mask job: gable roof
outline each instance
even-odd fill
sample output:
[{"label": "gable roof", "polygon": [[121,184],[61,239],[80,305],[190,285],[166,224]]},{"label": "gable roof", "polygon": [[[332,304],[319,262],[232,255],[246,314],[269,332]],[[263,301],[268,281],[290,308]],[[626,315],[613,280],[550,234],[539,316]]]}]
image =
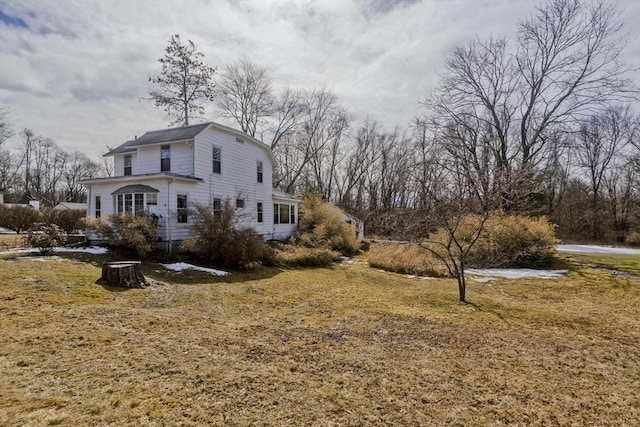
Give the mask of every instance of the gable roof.
[{"label": "gable roof", "polygon": [[301,199],[289,193],[273,188],[272,191],[272,198],[275,199],[279,199],[293,201],[300,201]]},{"label": "gable roof", "polygon": [[212,124],[212,122],[207,122],[199,124],[181,127],[149,131],[134,140],[128,141],[103,155],[106,156],[123,153],[136,151],[137,147],[168,142],[189,140],[194,138],[201,132]]},{"label": "gable roof", "polygon": [[267,152],[267,154],[275,165],[276,161],[269,146],[261,141],[241,131],[215,122],[210,121],[208,122],[187,126],[149,131],[134,140],[130,140],[104,154],[103,157],[113,156],[113,155],[132,152],[136,152],[138,147],[142,146],[180,141],[191,140],[207,128],[212,127],[218,130],[238,136],[244,140],[252,142]]}]

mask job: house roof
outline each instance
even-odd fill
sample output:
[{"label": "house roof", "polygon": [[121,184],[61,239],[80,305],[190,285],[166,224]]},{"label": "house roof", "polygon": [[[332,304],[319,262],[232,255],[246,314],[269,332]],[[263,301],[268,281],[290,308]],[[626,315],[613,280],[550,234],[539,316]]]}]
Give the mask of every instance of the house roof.
[{"label": "house roof", "polygon": [[272,193],[272,197],[275,199],[281,199],[288,200],[298,201],[302,200],[294,195],[273,188]]},{"label": "house roof", "polygon": [[79,181],[81,184],[86,185],[104,183],[126,182],[147,180],[177,180],[189,182],[195,182],[204,181],[200,178],[168,172],[158,172],[154,173],[131,175],[111,177],[103,177],[84,179]]},{"label": "house roof", "polygon": [[239,130],[217,123],[211,121],[207,122],[188,126],[150,131],[135,139],[127,141],[103,155],[105,157],[126,153],[135,152],[138,147],[156,144],[169,143],[194,139],[197,135],[209,127],[213,127],[220,131],[227,132],[242,138],[243,140],[250,141],[266,151],[267,154],[275,165],[276,162],[270,147],[259,140]]},{"label": "house roof", "polygon": [[131,185],[123,186],[112,192],[111,195],[123,194],[128,193],[155,193],[159,192],[159,190],[147,185],[139,184],[133,184]]},{"label": "house roof", "polygon": [[87,204],[85,203],[63,202],[60,203],[54,207],[54,209],[59,210],[86,210],[87,208]]},{"label": "house roof", "polygon": [[137,147],[168,142],[189,140],[194,138],[201,132],[212,124],[212,122],[207,122],[199,124],[181,127],[149,131],[134,140],[128,141],[105,154],[104,156],[108,156],[122,153],[135,151]]}]

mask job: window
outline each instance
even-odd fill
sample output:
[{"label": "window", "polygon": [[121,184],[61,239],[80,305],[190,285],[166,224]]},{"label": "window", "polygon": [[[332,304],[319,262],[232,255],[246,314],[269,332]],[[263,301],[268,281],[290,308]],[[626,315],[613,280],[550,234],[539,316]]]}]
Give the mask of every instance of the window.
[{"label": "window", "polygon": [[132,156],[130,155],[125,155],[124,158],[124,175],[127,176],[132,175]]},{"label": "window", "polygon": [[[125,194],[119,194],[114,197],[115,210],[118,214],[127,213],[133,213],[137,215],[143,215],[145,212],[144,206],[146,197],[147,205],[153,204],[157,204],[157,193],[127,193]],[[100,209],[100,202],[97,195],[96,200],[96,211]],[[97,212],[96,214],[97,218],[99,216]]]},{"label": "window", "polygon": [[243,145],[244,141],[242,138],[238,137],[235,138],[236,142],[241,143],[242,143]]},{"label": "window", "polygon": [[222,210],[221,199],[217,198],[214,198],[213,201],[213,211],[214,217],[220,216],[222,214]]},{"label": "window", "polygon": [[162,172],[166,172],[171,170],[171,159],[170,146],[166,145],[161,147],[161,170]]},{"label": "window", "polygon": [[263,162],[261,161],[257,161],[257,181],[258,183],[262,183],[263,181]]},{"label": "window", "polygon": [[128,213],[132,213],[133,209],[133,194],[124,194],[124,212]]},{"label": "window", "polygon": [[187,202],[187,196],[185,195],[177,195],[177,222],[180,223],[187,223],[188,221]]},{"label": "window", "polygon": [[144,194],[142,193],[138,193],[134,194],[134,212],[136,215],[140,215],[144,214]]},{"label": "window", "polygon": [[95,199],[95,217],[97,218],[101,217],[101,196],[96,196]]},{"label": "window", "polygon": [[221,149],[218,147],[213,147],[213,173],[217,173],[220,174],[221,172]]},{"label": "window", "polygon": [[240,209],[245,207],[245,203],[244,199],[236,199],[236,208]]},{"label": "window", "polygon": [[257,221],[258,223],[262,223],[263,221],[263,204],[262,202],[258,202],[257,205]]},{"label": "window", "polygon": [[295,206],[286,204],[274,204],[274,224],[284,224],[295,223]]}]

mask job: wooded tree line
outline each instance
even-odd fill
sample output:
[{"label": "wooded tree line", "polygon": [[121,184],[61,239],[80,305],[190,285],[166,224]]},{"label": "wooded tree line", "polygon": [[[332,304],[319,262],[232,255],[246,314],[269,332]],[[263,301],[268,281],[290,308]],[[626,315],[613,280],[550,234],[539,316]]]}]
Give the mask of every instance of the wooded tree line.
[{"label": "wooded tree line", "polygon": [[[454,208],[479,213],[499,209],[512,213],[549,216],[559,227],[559,236],[567,240],[623,241],[640,243],[640,140],[637,88],[629,78],[635,70],[620,60],[627,43],[619,12],[610,2],[591,3],[574,0],[551,0],[518,24],[517,38],[510,40],[498,37],[478,38],[456,48],[447,56],[438,87],[424,96],[419,110],[408,126],[385,127],[373,118],[357,123],[329,88],[276,88],[269,69],[244,58],[215,69],[205,64],[203,56],[192,42],[182,43],[178,34],[170,38],[159,77],[150,77],[152,101],[167,112],[173,125],[213,119],[232,125],[270,145],[278,162],[273,185],[292,193],[316,192],[366,221],[368,233],[404,238],[419,237],[435,227],[433,220]],[[49,197],[53,181],[64,194],[74,195],[73,176],[60,176],[55,162],[73,163],[69,154],[56,160],[55,149],[43,138],[23,134],[21,150],[13,156],[13,168],[0,167],[0,188],[14,188],[25,197]],[[43,157],[49,165],[36,176],[32,171]],[[214,116],[204,117],[205,107],[213,107]]]},{"label": "wooded tree line", "polygon": [[51,139],[38,135],[30,129],[26,128],[16,134],[12,126],[9,110],[0,108],[0,190],[3,194],[5,203],[26,203],[32,200],[40,201],[44,206],[54,206],[62,201],[73,202],[84,202],[86,198],[85,188],[78,182],[82,179],[105,175],[109,173],[107,164],[100,164],[81,152],[76,150],[69,152],[62,149]]},{"label": "wooded tree line", "polygon": [[372,118],[357,124],[329,88],[275,90],[268,69],[245,59],[225,65],[219,70],[212,94],[217,115],[270,145],[278,161],[274,184],[287,192],[316,192],[366,220],[369,233],[406,238],[423,235],[435,226],[432,219],[441,217],[443,207],[481,213],[496,209],[532,215],[546,215],[559,225],[560,237],[573,240],[639,240],[640,206],[640,154],[638,104],[638,89],[628,77],[636,70],[620,61],[626,42],[619,11],[611,3],[588,3],[575,0],[551,0],[519,24],[516,40],[494,37],[473,40],[448,54],[438,88],[424,96],[420,113],[407,128],[386,129]]}]

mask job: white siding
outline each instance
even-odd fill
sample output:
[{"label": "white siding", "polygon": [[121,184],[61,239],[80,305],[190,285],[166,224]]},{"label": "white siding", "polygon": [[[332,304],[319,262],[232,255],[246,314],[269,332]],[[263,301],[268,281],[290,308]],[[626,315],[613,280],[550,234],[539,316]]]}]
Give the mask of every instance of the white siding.
[{"label": "white siding", "polygon": [[[242,211],[244,218],[244,224],[253,228],[262,235],[270,235],[273,231],[272,171],[273,165],[270,157],[264,149],[245,138],[245,143],[236,142],[236,135],[209,128],[203,132],[196,138],[195,152],[195,176],[202,179],[203,183],[197,185],[196,193],[192,201],[211,205],[213,198],[219,198],[223,200],[229,198],[234,205],[237,197],[245,199],[245,207]],[[221,148],[221,174],[213,173],[213,146]],[[263,183],[257,183],[257,161],[263,161]],[[257,202],[263,202],[263,223],[257,223]]]},{"label": "white siding", "polygon": [[[164,145],[170,145],[171,159],[170,164],[171,168],[170,172],[184,175],[193,176],[193,143],[182,142]],[[162,145],[155,145],[151,146],[138,148],[138,166],[134,174],[141,174],[160,173],[161,149]]]},{"label": "white siding", "polygon": [[[192,208],[196,204],[211,206],[213,199],[218,198],[222,200],[229,199],[234,206],[237,198],[244,198],[245,208],[239,212],[243,218],[243,225],[253,228],[266,239],[280,239],[288,237],[296,228],[296,224],[274,224],[273,204],[278,202],[273,200],[272,185],[273,162],[267,147],[259,144],[245,136],[243,144],[236,141],[236,134],[223,130],[210,127],[199,134],[194,141],[168,144],[171,148],[171,172],[182,175],[194,176],[203,180],[190,182],[163,176],[153,177],[142,177],[134,181],[109,182],[90,184],[91,199],[88,215],[95,216],[94,202],[96,194],[101,196],[101,214],[105,217],[116,212],[111,193],[120,187],[134,183],[148,185],[159,190],[157,206],[150,208],[150,212],[160,216],[159,233],[163,240],[181,240],[190,235],[191,215],[187,224],[178,224],[177,219],[177,194],[187,195],[188,207]],[[161,144],[139,148],[132,156],[133,175],[160,173]],[[213,173],[213,146],[221,148],[221,174]],[[115,176],[123,176],[124,155],[114,155]],[[263,203],[263,223],[257,223],[257,202]],[[257,161],[263,163],[263,178],[261,184],[257,180]],[[281,202],[296,205],[296,223],[298,218],[297,202],[284,200]]]}]

